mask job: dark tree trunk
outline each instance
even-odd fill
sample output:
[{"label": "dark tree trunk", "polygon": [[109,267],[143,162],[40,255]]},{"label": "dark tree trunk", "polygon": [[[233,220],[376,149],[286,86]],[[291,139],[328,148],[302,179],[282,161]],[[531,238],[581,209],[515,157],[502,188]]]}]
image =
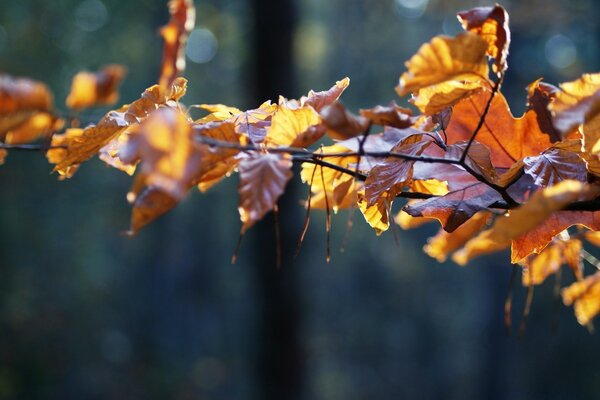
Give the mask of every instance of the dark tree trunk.
[{"label": "dark tree trunk", "polygon": [[[301,399],[304,380],[303,354],[300,337],[300,309],[298,273],[293,264],[293,248],[301,228],[302,221],[293,184],[290,183],[279,203],[281,232],[281,269],[277,268],[273,214],[267,217],[248,233],[254,238],[255,263],[257,284],[257,293],[261,316],[257,360],[258,389],[255,397],[260,400],[279,399]],[[253,0],[254,16],[253,77],[256,105],[268,99],[276,101],[279,94],[289,97],[295,96],[293,60],[293,36],[295,25],[294,0]]]}]

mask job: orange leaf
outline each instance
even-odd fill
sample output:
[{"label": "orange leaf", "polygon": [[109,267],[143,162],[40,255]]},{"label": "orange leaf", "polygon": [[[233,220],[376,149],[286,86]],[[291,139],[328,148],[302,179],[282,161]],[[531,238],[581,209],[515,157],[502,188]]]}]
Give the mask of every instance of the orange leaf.
[{"label": "orange leaf", "polygon": [[587,325],[600,311],[600,270],[593,275],[589,276],[582,281],[576,282],[561,291],[564,304],[568,306],[574,304],[575,314],[579,323],[582,325]]},{"label": "orange leaf", "polygon": [[458,18],[465,30],[475,33],[485,40],[488,44],[487,54],[494,59],[494,72],[504,72],[507,68],[507,62],[508,50],[510,43],[509,16],[505,9],[498,4],[493,7],[479,7],[458,13]]},{"label": "orange leaf", "polygon": [[185,47],[187,39],[195,24],[195,9],[193,0],[169,0],[168,6],[171,17],[169,23],[160,29],[160,33],[164,41],[163,57],[159,82],[160,87],[164,89],[168,88],[174,81],[185,69]]},{"label": "orange leaf", "polygon": [[[476,140],[488,147],[491,153],[491,159],[494,166],[502,168],[509,168],[516,162],[527,156],[537,155],[551,146],[550,138],[540,130],[535,111],[529,110],[520,118],[514,118],[502,93],[496,93],[493,99],[484,123],[477,135]],[[453,109],[453,113],[446,131],[449,143],[469,140],[477,126],[486,104],[489,100],[491,94],[487,91],[483,91],[458,102]]]},{"label": "orange leaf", "polygon": [[466,242],[483,229],[491,218],[492,214],[486,211],[482,211],[476,213],[467,221],[452,232],[447,232],[441,228],[436,235],[428,239],[427,243],[423,249],[430,257],[434,258],[439,262],[444,262],[451,253],[463,246]]},{"label": "orange leaf", "polygon": [[283,192],[287,183],[291,179],[292,175],[291,169],[292,165],[291,159],[288,155],[268,154],[254,154],[242,160],[239,165],[240,185],[239,183],[240,205],[238,208],[243,225],[242,232],[246,231],[250,227],[276,206],[277,201]]},{"label": "orange leaf", "polygon": [[157,188],[149,187],[138,196],[137,196],[133,205],[129,234],[130,235],[134,235],[142,228],[177,205],[178,201],[165,192],[164,192]]},{"label": "orange leaf", "polygon": [[93,106],[106,105],[110,105],[118,102],[118,87],[126,72],[125,67],[118,65],[109,65],[104,67],[99,71],[94,73],[85,71],[79,73],[75,75],[72,81],[70,93],[66,100],[66,106],[72,109],[79,110]]},{"label": "orange leaf", "polygon": [[539,285],[545,281],[547,277],[557,272],[563,262],[563,258],[561,253],[562,249],[558,243],[547,246],[540,254],[533,254],[528,257],[524,263],[524,267],[522,277],[522,284],[525,286]]},{"label": "orange leaf", "polygon": [[[151,113],[161,106],[172,100],[176,101],[185,94],[187,81],[181,77],[174,81],[169,90],[163,93],[157,84],[147,89],[140,98],[129,105],[107,113],[98,124],[87,127],[79,134],[62,136],[58,138],[54,135],[51,146],[66,146],[65,151],[55,152],[48,161],[56,164],[54,170],[64,177],[71,177],[79,165],[97,153],[105,146],[117,138],[128,129],[142,121]],[[133,158],[125,162],[132,165],[137,161]],[[118,147],[120,143],[113,143],[112,146]]]}]

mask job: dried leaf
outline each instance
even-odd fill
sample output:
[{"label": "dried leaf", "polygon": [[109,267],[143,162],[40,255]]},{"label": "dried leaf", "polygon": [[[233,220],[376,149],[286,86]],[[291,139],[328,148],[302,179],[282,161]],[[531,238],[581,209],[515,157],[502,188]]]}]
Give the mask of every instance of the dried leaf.
[{"label": "dried leaf", "polygon": [[413,97],[410,101],[426,115],[433,115],[441,112],[449,107],[451,107],[461,100],[467,98],[473,94],[480,92],[482,89],[482,83],[478,80],[471,81],[465,80],[452,80],[420,89]]},{"label": "dried leaf", "polygon": [[339,102],[335,102],[324,107],[320,112],[323,123],[327,129],[326,134],[333,139],[338,140],[345,140],[365,133],[365,132],[370,126],[370,122],[366,117],[354,115],[350,112]]},{"label": "dried leaf", "polygon": [[187,39],[195,24],[195,9],[193,0],[169,0],[168,6],[171,17],[169,23],[160,29],[160,34],[164,41],[163,57],[159,82],[159,86],[164,89],[168,88],[185,69],[185,47]]},{"label": "dried leaf", "polygon": [[[482,144],[474,141],[469,148],[469,150],[465,160],[466,165],[489,182],[495,182],[497,178],[496,170],[492,164],[491,159],[490,152],[488,148]],[[467,147],[468,143],[469,142],[461,141],[447,147],[446,154],[446,158],[457,160],[461,158]]]},{"label": "dried leaf", "polygon": [[[477,256],[502,250],[510,246],[513,240],[537,227],[553,214],[572,202],[580,198],[584,192],[593,190],[581,182],[568,180],[561,182],[557,185],[540,190],[533,195],[529,201],[517,209],[511,210],[508,216],[498,217],[492,227],[469,241],[462,250],[454,254],[453,260],[463,266],[470,260]],[[530,253],[516,255],[513,248],[512,262],[515,263],[520,261]]]},{"label": "dried leaf", "polygon": [[416,121],[416,117],[412,117],[412,110],[398,106],[393,100],[388,106],[379,106],[369,109],[360,109],[360,115],[370,120],[372,124],[393,127],[401,129],[411,127]]},{"label": "dried leaf", "polygon": [[408,71],[401,76],[399,85],[396,89],[400,97],[423,88],[451,80],[485,81],[488,75],[488,68],[485,56],[488,46],[487,42],[475,34],[466,32],[454,38],[439,36],[435,37],[428,43],[422,45],[418,52],[406,64]]},{"label": "dried leaf", "polygon": [[487,54],[494,59],[494,72],[505,72],[507,68],[507,62],[508,50],[510,43],[509,16],[505,9],[501,6],[497,4],[492,7],[479,7],[458,13],[458,18],[465,30],[475,33],[485,40],[488,44]]},{"label": "dried leaf", "polygon": [[70,92],[66,100],[66,104],[70,109],[79,110],[94,106],[107,105],[111,105],[117,102],[119,97],[118,92],[118,87],[126,72],[125,67],[118,65],[107,65],[95,73],[84,71],[75,75],[72,81]]},{"label": "dried leaf", "polygon": [[564,180],[575,180],[583,182],[587,182],[587,173],[586,162],[576,153],[565,150],[553,148],[547,151],[538,156],[523,158],[524,172],[530,175],[534,180],[535,185],[543,187],[554,185]]},{"label": "dried leaf", "polygon": [[[365,182],[365,198],[369,206],[374,205],[384,193],[388,193],[390,198],[396,197],[397,193],[401,191],[403,186],[412,178],[412,171],[415,161],[394,157],[388,157],[382,162],[374,166],[371,170]],[[412,135],[402,141],[392,148],[392,152],[403,154],[410,156],[419,156],[431,142],[430,140],[423,140],[423,135]]]},{"label": "dried leaf", "polygon": [[578,321],[581,325],[587,325],[600,311],[600,271],[593,275],[589,276],[582,281],[576,282],[562,290],[563,303],[568,306],[574,304],[575,314]]},{"label": "dried leaf", "polygon": [[[55,152],[50,162],[56,164],[54,171],[65,177],[71,177],[77,166],[97,153],[105,146],[124,132],[128,128],[142,121],[151,113],[171,100],[177,101],[185,92],[187,81],[182,78],[177,78],[167,92],[161,91],[158,85],[154,85],[146,90],[139,99],[129,105],[107,113],[98,124],[87,127],[78,135],[67,135],[58,139],[54,135],[51,146],[67,146],[66,151]],[[130,159],[124,163],[133,164],[136,160]],[[117,142],[112,146],[118,146]]]},{"label": "dried leaf", "polygon": [[[600,113],[600,73],[593,74],[585,74],[575,81],[560,84],[560,91],[557,92],[554,99],[549,106],[550,110],[554,116],[554,125],[561,133],[566,134],[578,126],[587,123]],[[598,142],[598,137],[586,137],[584,141],[585,142],[586,150],[591,152]]]},{"label": "dried leaf", "polygon": [[451,233],[444,230],[440,229],[436,235],[428,239],[427,243],[423,249],[430,257],[434,258],[439,262],[444,262],[450,254],[463,246],[466,242],[483,229],[491,218],[492,214],[487,211],[480,211],[475,214],[467,221]]},{"label": "dried leaf", "polygon": [[157,188],[148,187],[141,195],[137,196],[133,205],[129,234],[130,235],[134,235],[142,228],[176,206],[178,201],[165,192],[164,192]]},{"label": "dried leaf", "polygon": [[272,119],[271,125],[267,132],[264,142],[266,145],[275,146],[307,147],[322,137],[326,130],[321,126],[321,119],[318,113],[310,106],[305,106],[295,109],[290,108],[284,104],[280,104]]},{"label": "dried leaf", "polygon": [[364,196],[364,194],[361,190],[358,194],[358,198],[357,203],[362,214],[367,222],[375,231],[378,236],[380,235],[388,229],[390,225],[389,220],[389,211],[394,198],[388,198],[387,194],[379,198],[378,201],[371,205],[369,205]]},{"label": "dried leaf", "polygon": [[239,213],[243,224],[242,233],[249,228],[275,207],[278,199],[284,191],[287,182],[291,179],[292,175],[291,169],[292,165],[291,159],[288,155],[268,154],[254,154],[249,157],[242,160],[239,165],[240,184],[239,186],[240,200]]},{"label": "dried leaf", "polygon": [[319,112],[326,106],[331,104],[338,100],[341,95],[349,85],[350,80],[347,76],[341,80],[336,82],[336,84],[327,91],[315,92],[311,90],[307,96],[300,99],[300,103],[302,106],[306,105],[310,106]]},{"label": "dried leaf", "polygon": [[463,188],[450,192],[444,196],[428,199],[415,204],[408,205],[403,209],[409,214],[416,217],[424,216],[438,219],[446,232],[452,232],[472,217],[477,212],[485,209],[492,204],[501,200],[500,195],[488,186],[479,182],[468,184]]}]

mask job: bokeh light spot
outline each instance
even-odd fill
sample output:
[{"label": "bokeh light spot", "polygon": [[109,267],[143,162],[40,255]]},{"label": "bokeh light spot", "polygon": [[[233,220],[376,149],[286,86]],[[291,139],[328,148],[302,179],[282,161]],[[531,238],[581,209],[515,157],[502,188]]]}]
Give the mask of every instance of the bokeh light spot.
[{"label": "bokeh light spot", "polygon": [[211,61],[215,56],[218,49],[218,41],[212,32],[204,28],[195,28],[190,35],[186,48],[186,55],[192,62],[201,64]]},{"label": "bokeh light spot", "polygon": [[545,45],[545,55],[548,62],[556,68],[561,69],[569,67],[576,61],[577,55],[577,50],[572,40],[566,36],[560,34],[556,34],[548,39]]},{"label": "bokeh light spot", "polygon": [[88,32],[96,31],[106,24],[109,18],[108,12],[106,6],[99,0],[84,0],[75,10],[75,24],[81,29]]}]

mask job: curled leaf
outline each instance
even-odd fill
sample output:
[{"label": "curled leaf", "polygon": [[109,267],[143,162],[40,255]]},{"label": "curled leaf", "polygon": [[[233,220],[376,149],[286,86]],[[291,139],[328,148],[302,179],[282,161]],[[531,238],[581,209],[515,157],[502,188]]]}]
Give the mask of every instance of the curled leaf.
[{"label": "curled leaf", "polygon": [[479,7],[457,13],[458,18],[465,30],[475,33],[485,40],[488,44],[487,54],[494,59],[494,72],[504,72],[507,68],[507,62],[508,50],[510,43],[509,16],[505,9],[501,6],[497,4],[492,7]]},{"label": "curled leaf", "polygon": [[119,97],[118,92],[118,87],[126,72],[125,67],[118,65],[109,65],[96,72],[89,72],[85,71],[77,73],[72,80],[71,89],[66,101],[67,107],[75,110],[79,110],[93,106],[106,105],[111,105],[117,102]]},{"label": "curled leaf", "polygon": [[600,271],[578,282],[576,282],[561,291],[564,304],[568,306],[574,305],[576,318],[581,325],[587,325],[600,311]]},{"label": "curled leaf", "polygon": [[163,56],[159,82],[159,86],[165,89],[169,87],[174,81],[185,69],[185,47],[187,39],[195,24],[195,9],[193,0],[169,0],[168,7],[169,5],[170,18],[170,22],[159,30],[164,42]]}]

